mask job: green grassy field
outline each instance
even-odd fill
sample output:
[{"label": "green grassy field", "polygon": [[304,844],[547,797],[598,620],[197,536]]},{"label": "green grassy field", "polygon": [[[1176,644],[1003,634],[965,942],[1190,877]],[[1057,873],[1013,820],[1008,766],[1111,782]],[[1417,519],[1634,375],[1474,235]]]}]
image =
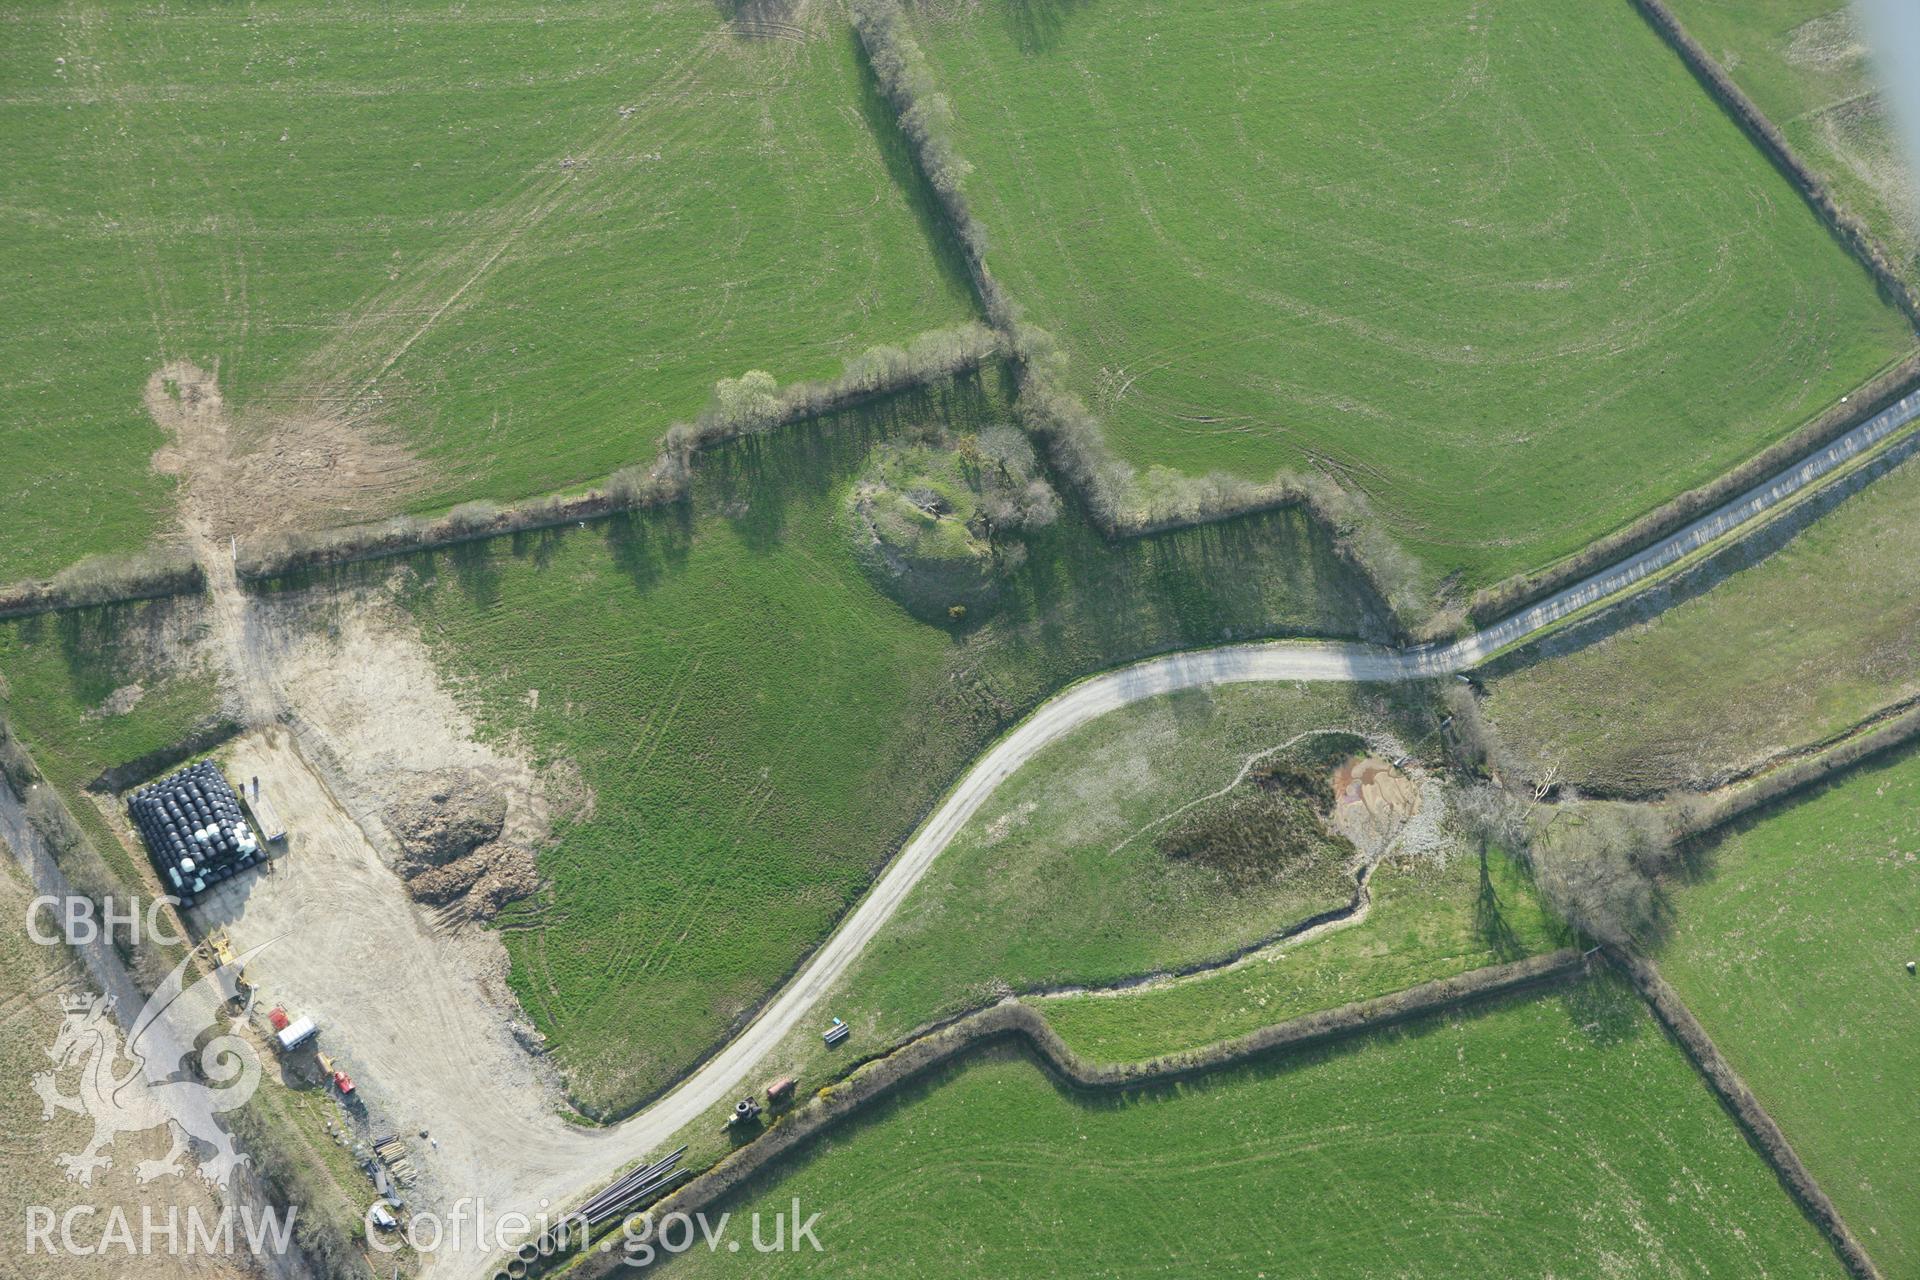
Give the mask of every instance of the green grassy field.
[{"label": "green grassy field", "polygon": [[1709,779],[1797,746],[1827,739],[1884,707],[1920,692],[1920,563],[1914,530],[1920,529],[1920,462],[1908,461],[1839,506],[1769,558],[1646,624],[1631,627],[1591,647],[1491,680],[1484,710],[1505,743],[1536,778],[1558,764],[1561,778],[1593,788],[1641,793]]},{"label": "green grassy field", "polygon": [[1258,953],[1241,966],[1178,983],[1121,994],[1044,999],[1033,1002],[1071,1047],[1093,1061],[1135,1061],[1200,1047],[1306,1013],[1385,995],[1424,983],[1568,945],[1572,936],[1544,905],[1522,868],[1496,849],[1482,857],[1457,849],[1443,864],[1423,858],[1385,862],[1371,878],[1372,908],[1367,920],[1304,943]]},{"label": "green grassy field", "polygon": [[[1005,991],[1068,984],[1098,984],[1218,957],[1352,899],[1355,886],[1346,866],[1355,851],[1305,812],[1284,823],[1317,851],[1274,881],[1239,886],[1208,866],[1168,858],[1155,839],[1179,811],[1229,786],[1250,758],[1313,731],[1393,728],[1412,739],[1425,718],[1418,693],[1340,686],[1229,686],[1157,698],[1111,713],[1059,740],[1004,782],[921,880],[842,986],[850,1020],[863,1033],[893,1039],[931,1018],[986,1003]],[[1293,750],[1262,757],[1259,763],[1277,762],[1314,747],[1310,738]]]},{"label": "green grassy field", "polygon": [[217,714],[219,704],[214,674],[180,661],[203,624],[194,605],[154,602],[45,615],[0,623],[0,711],[112,869],[126,884],[139,884],[141,875],[84,790],[102,771],[174,745]]},{"label": "green grassy field", "polygon": [[[554,886],[543,901],[505,916],[515,989],[570,1068],[576,1094],[589,1106],[619,1111],[666,1083],[768,991],[822,937],[935,799],[996,733],[1069,679],[1134,655],[1260,633],[1352,633],[1354,593],[1312,523],[1291,511],[1109,546],[1070,515],[1028,541],[1028,560],[1003,586],[997,608],[956,629],[919,622],[881,591],[859,562],[843,499],[877,438],[928,417],[987,425],[1005,408],[995,392],[977,387],[939,400],[914,398],[711,455],[692,509],[473,546],[411,562],[424,575],[403,600],[485,734],[514,737],[541,758],[573,760],[595,797],[592,818],[563,831],[540,865]],[[366,582],[386,582],[392,565],[365,567]]]},{"label": "green grassy field", "polygon": [[736,1232],[798,1199],[823,1248],[763,1256],[697,1248],[685,1256],[684,1273],[863,1276],[1052,1274],[1068,1258],[1072,1275],[1239,1276],[1839,1276],[1839,1265],[1672,1044],[1624,987],[1603,979],[1566,992],[1522,1000],[1164,1089],[1090,1098],[1056,1086],[1023,1056],[990,1055],[911,1087],[727,1202]]},{"label": "green grassy field", "polygon": [[[941,855],[866,949],[817,1006],[821,1013],[786,1036],[764,1068],[816,1084],[839,1077],[850,1061],[907,1040],[931,1021],[994,1002],[1011,990],[1102,984],[1222,958],[1324,907],[1351,901],[1351,876],[1329,880],[1317,903],[1297,874],[1270,886],[1231,886],[1156,852],[1156,835],[1220,803],[1212,798],[1246,768],[1299,759],[1330,739],[1307,739],[1272,757],[1258,754],[1312,730],[1392,731],[1417,750],[1432,746],[1423,689],[1249,684],[1156,697],[1104,716],[1061,739],[1007,779]],[[1307,942],[1260,949],[1232,969],[1120,994],[1057,996],[1031,999],[1074,1048],[1095,1061],[1133,1061],[1202,1046],[1293,1017],[1566,945],[1569,936],[1546,909],[1522,868],[1495,849],[1483,861],[1448,824],[1419,839],[1420,852],[1386,860],[1371,877],[1372,907],[1366,918]],[[818,1030],[833,1015],[849,1023],[851,1039],[837,1048],[823,1047]],[[1324,838],[1319,819],[1298,814],[1287,826]],[[698,1144],[722,1121],[717,1112],[685,1136]]]},{"label": "green grassy field", "polygon": [[993,0],[973,11],[921,19],[922,42],[955,109],[974,207],[995,238],[990,262],[1035,323],[1054,330],[1072,358],[1067,381],[1105,421],[1111,443],[1132,462],[1267,477],[1277,468],[1321,467],[1371,495],[1381,516],[1436,580],[1458,569],[1466,589],[1554,559],[1720,472],[1811,417],[1913,346],[1911,330],[1628,3],[1481,6],[1465,0],[1377,0],[1341,5],[1174,3],[1081,6]]},{"label": "green grassy field", "polygon": [[1743,823],[1705,852],[1708,873],[1673,890],[1674,934],[1658,957],[1662,970],[1769,1111],[1886,1276],[1920,1272],[1920,1215],[1916,1214],[1911,1175],[1920,1144],[1920,1113],[1912,1104],[1912,1082],[1920,1071],[1920,983],[1903,966],[1920,955],[1920,756],[1910,752],[1856,769],[1840,782]]},{"label": "green grassy field", "polygon": [[1920,221],[1910,165],[1884,111],[1868,50],[1849,5],[1828,0],[1669,0],[1669,5],[1687,28],[1787,137],[1795,152],[1827,183],[1837,199],[1870,226],[1908,283],[1920,282]]},{"label": "green grassy field", "polygon": [[573,484],[645,457],[670,419],[699,410],[715,379],[757,366],[785,380],[834,375],[846,356],[968,318],[973,304],[836,3],[813,6],[797,26],[736,28],[714,4],[329,5],[294,3],[218,13],[117,4],[74,11],[39,5],[10,15],[0,83],[0,166],[9,175],[1,219],[10,304],[0,338],[0,581],[53,569],[83,553],[136,545],[167,523],[168,484],[148,470],[163,437],[142,410],[141,386],[163,361],[186,358],[218,373],[243,442],[345,421],[350,439],[394,438],[423,460],[410,488],[367,500],[424,509],[476,496],[512,497]]}]

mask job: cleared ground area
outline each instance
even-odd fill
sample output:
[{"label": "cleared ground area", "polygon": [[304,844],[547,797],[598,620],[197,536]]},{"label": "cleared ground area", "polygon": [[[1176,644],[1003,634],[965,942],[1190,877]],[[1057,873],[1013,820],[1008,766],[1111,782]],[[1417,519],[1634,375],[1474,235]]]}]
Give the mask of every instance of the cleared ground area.
[{"label": "cleared ground area", "polygon": [[1886,1276],[1910,1275],[1920,1268],[1920,1217],[1915,1214],[1911,1171],[1920,1148],[1920,1114],[1912,1105],[1911,1083],[1920,1072],[1920,981],[1904,967],[1920,955],[1920,755],[1911,752],[1861,767],[1832,786],[1748,820],[1701,853],[1705,871],[1695,882],[1673,886],[1674,933],[1658,957],[1662,970],[1783,1130]]},{"label": "cleared ground area", "polygon": [[1331,5],[1184,3],[1035,5],[995,2],[922,14],[918,32],[955,112],[974,207],[995,238],[990,265],[1072,357],[1067,377],[1132,462],[1267,477],[1277,469],[1323,468],[1364,492],[1436,581],[1458,569],[1467,588],[1552,560],[1723,469],[1816,414],[1911,346],[1913,335],[1806,207],[1628,4],[1536,5],[1439,0]]},{"label": "cleared ground area", "polygon": [[259,1000],[320,1023],[323,1048],[352,1069],[361,1098],[381,1132],[428,1132],[437,1144],[414,1155],[428,1203],[449,1204],[460,1194],[499,1199],[566,1190],[591,1136],[559,1119],[559,1088],[509,1032],[508,1010],[488,1002],[483,950],[431,927],[428,916],[414,906],[339,799],[311,769],[285,730],[243,737],[223,757],[232,777],[265,779],[273,805],[290,830],[289,845],[266,872],[237,877],[207,895],[191,913],[199,929],[226,929],[238,950],[267,946],[247,967]]},{"label": "cleared ground area", "polygon": [[754,1212],[817,1212],[821,1250],[774,1255],[696,1249],[685,1256],[686,1273],[860,1276],[1025,1274],[1072,1257],[1074,1275],[1259,1276],[1677,1275],[1840,1276],[1839,1264],[1631,992],[1605,978],[1567,991],[1367,1037],[1339,1048],[1152,1091],[1088,1098],[1055,1085],[1023,1056],[989,1056],[912,1087],[726,1203],[738,1231]]},{"label": "cleared ground area", "polygon": [[1651,792],[1682,785],[1702,785],[1760,764],[1780,752],[1828,739],[1884,708],[1920,693],[1920,463],[1910,460],[1844,502],[1769,558],[1728,578],[1703,595],[1580,651],[1547,660],[1490,681],[1484,710],[1523,773],[1611,792]]},{"label": "cleared ground area", "polygon": [[242,446],[264,450],[262,469],[325,494],[311,524],[382,510],[542,492],[645,459],[670,420],[699,410],[715,379],[762,367],[784,380],[836,375],[845,356],[964,320],[971,309],[836,3],[796,6],[774,23],[735,22],[732,6],[664,3],[486,7],[286,4],[218,14],[114,3],[13,13],[0,80],[0,165],[9,175],[0,261],[12,283],[0,345],[0,582],[54,569],[87,552],[134,547],[167,525],[168,481],[148,461],[169,439],[142,409],[142,387],[160,366],[184,359],[217,373]]}]

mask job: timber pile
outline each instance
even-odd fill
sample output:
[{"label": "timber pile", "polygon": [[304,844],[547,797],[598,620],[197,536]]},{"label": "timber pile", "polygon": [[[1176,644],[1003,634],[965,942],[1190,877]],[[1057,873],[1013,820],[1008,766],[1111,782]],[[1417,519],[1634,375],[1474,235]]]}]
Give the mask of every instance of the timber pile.
[{"label": "timber pile", "polygon": [[410,1152],[405,1143],[396,1137],[390,1135],[374,1140],[373,1147],[375,1153],[386,1167],[394,1183],[403,1188],[411,1188],[419,1175],[410,1160]]}]

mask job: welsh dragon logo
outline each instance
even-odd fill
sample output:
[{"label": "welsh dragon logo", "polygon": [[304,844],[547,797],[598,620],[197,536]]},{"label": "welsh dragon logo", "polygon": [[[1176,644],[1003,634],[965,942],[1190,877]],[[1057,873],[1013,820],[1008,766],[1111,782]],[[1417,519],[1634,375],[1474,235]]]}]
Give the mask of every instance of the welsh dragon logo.
[{"label": "welsh dragon logo", "polygon": [[[54,1069],[37,1073],[31,1083],[43,1103],[43,1120],[65,1111],[93,1118],[95,1132],[83,1150],[58,1157],[69,1180],[91,1186],[95,1172],[113,1166],[107,1151],[118,1135],[169,1126],[173,1145],[162,1159],[141,1161],[135,1168],[139,1182],[185,1174],[192,1141],[212,1150],[212,1155],[198,1163],[198,1173],[211,1184],[223,1187],[245,1159],[214,1117],[246,1104],[258,1086],[262,1069],[257,1050],[236,1031],[245,1009],[209,1040],[199,1044],[203,1033],[219,1025],[222,1003],[207,985],[238,970],[264,944],[188,987],[182,985],[191,957],[181,962],[148,1000],[128,1030],[123,1054],[112,999],[93,995],[63,996],[64,1021],[48,1055]],[[62,1092],[61,1076],[77,1068],[76,1093]],[[196,1058],[199,1078],[181,1073],[180,1064],[190,1053]]]}]

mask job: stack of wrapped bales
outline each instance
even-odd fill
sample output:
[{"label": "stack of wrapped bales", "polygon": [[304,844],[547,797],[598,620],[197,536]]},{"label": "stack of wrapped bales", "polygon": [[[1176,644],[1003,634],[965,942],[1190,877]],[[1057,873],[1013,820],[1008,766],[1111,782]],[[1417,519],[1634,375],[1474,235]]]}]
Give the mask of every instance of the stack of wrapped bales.
[{"label": "stack of wrapped bales", "polygon": [[130,814],[145,841],[165,889],[189,907],[209,888],[263,861],[266,856],[254,831],[243,818],[238,798],[217,768],[210,761],[201,761],[135,792],[129,801]]}]

